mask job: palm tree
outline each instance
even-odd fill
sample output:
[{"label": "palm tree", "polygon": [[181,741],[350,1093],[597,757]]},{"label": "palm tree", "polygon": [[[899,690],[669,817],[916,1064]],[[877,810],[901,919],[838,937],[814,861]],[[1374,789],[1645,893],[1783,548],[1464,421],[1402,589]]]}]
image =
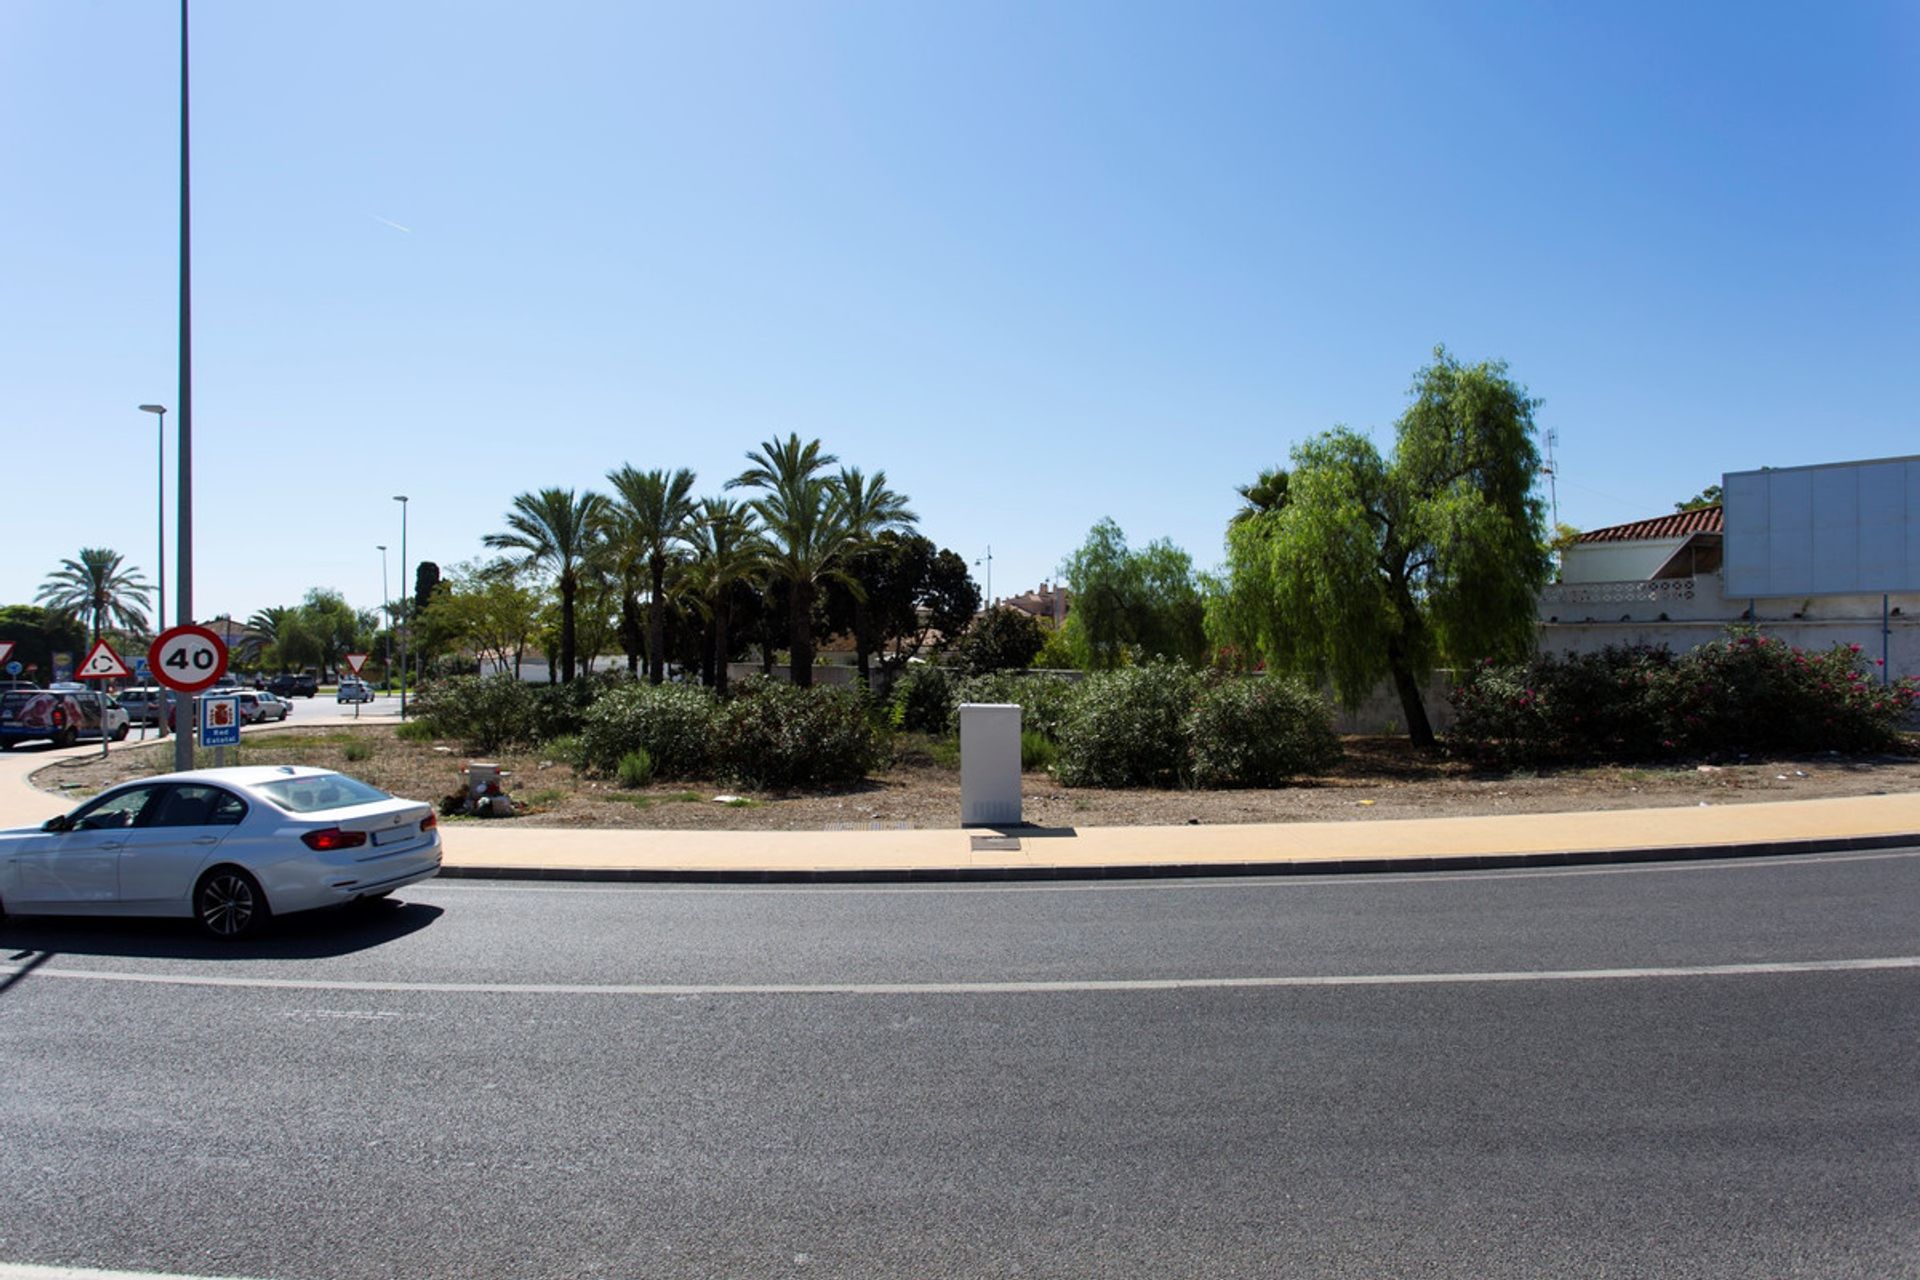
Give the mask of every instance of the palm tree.
[{"label": "palm tree", "polygon": [[698,518],[688,534],[693,557],[688,567],[688,580],[712,626],[711,675],[709,682],[720,694],[726,692],[732,590],[736,583],[751,580],[764,555],[751,505],[720,498],[702,499]]},{"label": "palm tree", "polygon": [[512,509],[505,517],[507,531],[485,535],[483,542],[489,548],[522,552],[522,566],[546,566],[557,576],[562,614],[560,659],[563,682],[572,682],[575,669],[575,599],[580,585],[578,572],[603,523],[608,502],[604,495],[554,487],[515,496]]},{"label": "palm tree", "polygon": [[[888,488],[884,470],[875,472],[869,479],[857,468],[841,468],[838,480],[855,554],[869,548],[882,531],[902,529],[917,522],[917,515],[907,507],[907,497]],[[864,587],[852,592],[854,601],[856,658],[859,677],[864,686],[870,684],[868,602]]]},{"label": "palm tree", "polygon": [[1245,502],[1230,520],[1230,524],[1239,525],[1259,515],[1282,509],[1288,501],[1289,485],[1289,474],[1281,467],[1262,469],[1254,483],[1236,486],[1236,491]]},{"label": "palm tree", "polygon": [[88,620],[94,641],[110,625],[135,634],[144,632],[149,624],[144,608],[150,586],[136,568],[122,568],[124,557],[108,548],[82,548],[79,560],[62,560],[60,568],[49,575],[34,598],[57,613]]},{"label": "palm tree", "polygon": [[770,575],[790,584],[790,673],[794,685],[808,688],[812,682],[813,649],[811,615],[818,584],[824,579],[853,583],[839,565],[851,542],[845,501],[837,481],[817,473],[838,461],[836,456],[822,453],[817,439],[802,445],[795,433],[782,442],[770,441],[746,455],[752,466],[726,484],[728,488],[750,486],[762,492],[749,503],[764,527],[767,545],[761,561]]},{"label": "palm tree", "polygon": [[673,546],[684,541],[698,509],[691,492],[695,477],[689,469],[637,471],[629,465],[607,474],[619,497],[610,515],[610,523],[619,529],[622,559],[644,557],[649,574],[648,647],[649,682],[658,685],[664,680],[665,652],[665,573]]}]

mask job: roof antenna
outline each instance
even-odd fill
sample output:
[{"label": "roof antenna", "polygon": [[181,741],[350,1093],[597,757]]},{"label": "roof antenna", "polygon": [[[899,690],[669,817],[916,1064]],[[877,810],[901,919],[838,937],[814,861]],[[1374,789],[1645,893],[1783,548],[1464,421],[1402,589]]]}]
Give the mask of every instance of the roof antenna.
[{"label": "roof antenna", "polygon": [[1557,500],[1557,471],[1554,454],[1558,441],[1557,429],[1549,427],[1544,434],[1547,455],[1545,463],[1540,467],[1540,472],[1548,478],[1550,491],[1553,524],[1557,530],[1559,523]]}]

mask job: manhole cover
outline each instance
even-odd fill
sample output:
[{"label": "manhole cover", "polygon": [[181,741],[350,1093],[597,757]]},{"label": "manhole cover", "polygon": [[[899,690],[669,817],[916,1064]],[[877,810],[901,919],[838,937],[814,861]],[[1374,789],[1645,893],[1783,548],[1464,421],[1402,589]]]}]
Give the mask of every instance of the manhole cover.
[{"label": "manhole cover", "polygon": [[1006,836],[976,836],[971,837],[971,847],[974,852],[1003,851],[1011,852],[1020,850],[1019,838]]}]

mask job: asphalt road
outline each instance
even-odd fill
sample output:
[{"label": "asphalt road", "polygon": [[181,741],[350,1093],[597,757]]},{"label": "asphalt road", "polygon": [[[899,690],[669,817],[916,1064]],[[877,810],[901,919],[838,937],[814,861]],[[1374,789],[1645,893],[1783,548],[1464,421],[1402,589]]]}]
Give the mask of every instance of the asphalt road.
[{"label": "asphalt road", "polygon": [[237,951],[167,923],[9,922],[0,933],[0,1261],[261,1277],[488,1276],[1899,1276],[1920,1273],[1920,851],[1794,860],[1429,876],[965,887],[654,888],[429,882],[387,910],[286,923],[278,938]]}]

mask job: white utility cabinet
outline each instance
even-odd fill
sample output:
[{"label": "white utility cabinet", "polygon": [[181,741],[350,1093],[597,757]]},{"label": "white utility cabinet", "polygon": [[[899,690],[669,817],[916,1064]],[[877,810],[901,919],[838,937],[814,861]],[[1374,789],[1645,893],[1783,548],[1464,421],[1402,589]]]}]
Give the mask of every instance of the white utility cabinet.
[{"label": "white utility cabinet", "polygon": [[1021,824],[1021,706],[1013,704],[962,704],[959,709],[962,785],[962,826]]}]

